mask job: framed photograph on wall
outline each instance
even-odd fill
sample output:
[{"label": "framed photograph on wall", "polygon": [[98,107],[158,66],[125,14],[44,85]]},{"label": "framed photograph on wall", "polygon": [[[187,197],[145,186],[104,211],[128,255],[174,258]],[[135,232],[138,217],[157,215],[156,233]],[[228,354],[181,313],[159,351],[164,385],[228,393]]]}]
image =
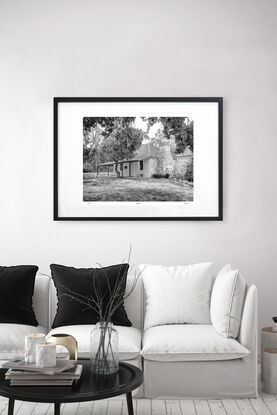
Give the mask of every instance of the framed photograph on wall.
[{"label": "framed photograph on wall", "polygon": [[223,98],[54,98],[54,220],[223,220],[222,196],[222,122]]}]

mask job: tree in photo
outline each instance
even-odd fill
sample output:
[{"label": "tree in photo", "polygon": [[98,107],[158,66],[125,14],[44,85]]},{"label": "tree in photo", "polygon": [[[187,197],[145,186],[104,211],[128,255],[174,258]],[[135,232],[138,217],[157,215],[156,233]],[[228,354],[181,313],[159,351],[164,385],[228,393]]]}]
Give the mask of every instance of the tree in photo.
[{"label": "tree in photo", "polygon": [[[123,129],[131,129],[136,117],[83,117],[83,167],[84,171],[95,171],[98,163],[109,161],[111,158],[111,143],[112,139],[110,137],[119,126]],[[109,155],[110,159],[107,158]]]},{"label": "tree in photo", "polygon": [[100,151],[101,145],[103,138],[103,129],[99,125],[95,125],[97,126],[88,129],[84,135],[83,146],[83,156],[84,170],[88,169],[89,170],[95,170],[98,163],[101,161],[100,156]]},{"label": "tree in photo", "polygon": [[187,117],[142,117],[147,122],[148,130],[156,123],[160,123],[163,128],[163,131],[168,140],[173,136],[175,140],[176,145],[175,149],[176,153],[183,153],[188,146],[192,152],[193,150],[193,122]]},{"label": "tree in photo", "polygon": [[89,134],[92,129],[97,128],[95,127],[101,128],[102,134],[105,137],[110,135],[113,131],[116,123],[120,122],[122,126],[131,126],[134,121],[135,121],[135,117],[84,117],[83,120],[83,129],[84,137],[88,134]]},{"label": "tree in photo", "polygon": [[134,157],[135,153],[140,147],[145,136],[145,133],[141,130],[121,122],[121,120],[116,120],[118,121],[114,124],[114,128],[111,134],[104,140],[102,145],[101,152],[105,154],[106,158],[115,161],[115,171],[118,177],[120,177],[120,172],[118,168],[120,160],[128,160]]}]

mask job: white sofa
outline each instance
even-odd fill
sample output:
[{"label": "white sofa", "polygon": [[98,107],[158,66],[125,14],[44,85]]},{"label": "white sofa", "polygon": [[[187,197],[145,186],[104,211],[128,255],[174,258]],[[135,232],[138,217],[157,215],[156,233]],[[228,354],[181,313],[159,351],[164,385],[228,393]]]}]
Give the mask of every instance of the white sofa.
[{"label": "white sofa", "polygon": [[[226,338],[217,333],[211,324],[194,324],[166,325],[153,327],[143,331],[144,312],[145,308],[142,283],[140,279],[135,289],[125,302],[125,308],[133,327],[123,327],[115,326],[119,333],[119,345],[120,359],[144,369],[144,385],[137,392],[137,397],[142,396],[149,398],[208,398],[213,399],[220,398],[252,398],[257,396],[257,291],[255,286],[248,286],[244,302],[241,326],[238,339]],[[88,358],[90,353],[90,335],[93,325],[65,326],[51,330],[51,325],[56,312],[57,303],[56,290],[50,277],[43,275],[37,275],[34,289],[33,304],[39,326],[35,327],[23,325],[7,324],[0,324],[0,361],[24,355],[24,337],[25,333],[42,332],[52,334],[57,332],[71,334],[78,340],[78,356]],[[128,277],[127,286],[132,283],[132,277]]]}]

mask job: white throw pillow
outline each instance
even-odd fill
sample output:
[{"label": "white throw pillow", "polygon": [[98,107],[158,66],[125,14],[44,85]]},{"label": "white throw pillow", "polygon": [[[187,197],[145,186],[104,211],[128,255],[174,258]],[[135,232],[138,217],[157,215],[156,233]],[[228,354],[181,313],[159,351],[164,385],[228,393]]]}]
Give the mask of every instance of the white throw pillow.
[{"label": "white throw pillow", "polygon": [[220,334],[226,337],[230,337],[237,338],[240,328],[242,312],[246,289],[246,283],[238,270],[232,270],[231,265],[226,265],[219,273],[214,283],[211,298],[211,320],[215,330]]},{"label": "white throw pillow", "polygon": [[212,274],[213,267],[212,263],[202,263],[193,265],[181,266],[142,265],[140,265],[139,270],[142,274],[143,281],[146,297],[146,311],[144,325],[144,329],[159,325],[188,323],[197,324],[210,324],[210,299],[213,281]]}]

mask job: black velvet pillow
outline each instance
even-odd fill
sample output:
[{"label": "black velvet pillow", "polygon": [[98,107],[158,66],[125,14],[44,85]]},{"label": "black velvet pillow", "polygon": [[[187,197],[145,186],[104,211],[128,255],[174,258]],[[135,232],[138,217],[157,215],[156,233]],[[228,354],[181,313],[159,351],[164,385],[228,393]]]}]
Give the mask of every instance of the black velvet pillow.
[{"label": "black velvet pillow", "polygon": [[[51,328],[70,325],[91,324],[96,324],[100,320],[99,315],[95,310],[89,309],[85,305],[80,303],[68,295],[69,294],[79,298],[82,296],[91,297],[96,300],[96,295],[100,288],[103,300],[102,310],[105,311],[110,298],[110,293],[112,293],[119,279],[122,281],[118,295],[118,301],[123,298],[126,286],[126,282],[129,265],[127,264],[115,265],[107,267],[97,268],[79,268],[81,269],[54,264],[50,265],[53,280],[57,289],[58,301],[58,306],[56,315]],[[127,316],[123,303],[114,312],[111,319],[115,325],[128,326],[132,325]]]},{"label": "black velvet pillow", "polygon": [[8,267],[0,266],[0,323],[7,323],[24,324],[34,326],[38,325],[32,306],[32,299],[34,288],[35,277],[38,270],[38,266],[28,265],[22,265],[18,266],[12,266]]}]

